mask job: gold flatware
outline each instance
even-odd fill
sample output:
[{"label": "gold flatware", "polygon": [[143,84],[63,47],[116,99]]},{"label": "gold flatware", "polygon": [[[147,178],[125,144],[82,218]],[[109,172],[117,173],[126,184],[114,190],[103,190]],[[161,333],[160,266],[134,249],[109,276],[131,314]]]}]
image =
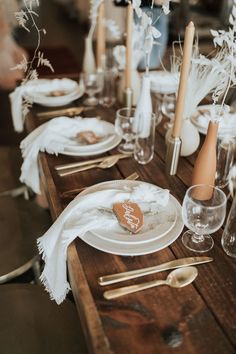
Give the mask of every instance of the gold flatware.
[{"label": "gold flatware", "polygon": [[116,156],[118,155],[113,155],[105,158],[99,163],[95,163],[84,166],[82,166],[74,168],[70,168],[70,169],[65,171],[65,172],[58,171],[59,176],[63,177],[74,173],[80,172],[91,169],[96,168],[100,168],[104,169],[109,168],[116,164],[120,159],[123,159],[129,157],[128,155]]},{"label": "gold flatware", "polygon": [[135,171],[134,173],[125,178],[125,180],[135,180],[139,178],[139,176]]},{"label": "gold flatware", "polygon": [[[98,158],[90,160],[79,162],[69,163],[55,166],[55,169],[58,171],[66,169],[74,168],[75,167],[80,167],[96,163],[100,162],[109,157],[111,156],[105,156]],[[111,155],[114,156],[119,157],[119,159],[126,158],[126,157],[130,157],[132,155],[125,155],[120,153],[120,154]]]},{"label": "gold flatware", "polygon": [[110,156],[108,157],[99,163],[97,164],[91,164],[83,167],[79,167],[74,169],[70,169],[69,171],[62,172],[58,172],[59,176],[63,177],[66,176],[76,173],[91,169],[96,168],[106,169],[111,167],[115,165],[118,162],[119,158],[119,157],[114,156]]},{"label": "gold flatware", "polygon": [[57,110],[45,112],[37,113],[37,117],[40,119],[48,119],[59,116],[64,115],[69,117],[73,117],[77,115],[78,115],[84,111],[90,110],[93,108],[89,107],[85,107],[82,106],[78,107],[72,107],[64,109]]},{"label": "gold flatware", "polygon": [[[79,188],[63,192],[61,195],[63,197],[70,197],[75,194],[77,194],[86,189],[90,187],[82,187],[80,188]],[[139,178],[139,176],[136,172],[132,174],[125,178],[125,180],[135,180]]]},{"label": "gold flatware", "polygon": [[118,273],[99,277],[98,282],[102,286],[120,282],[123,281],[128,280],[147,275],[172,269],[185,267],[188,266],[197,265],[205,263],[212,262],[214,258],[208,257],[186,257],[188,258],[184,258],[170,261],[171,262],[164,263],[160,265],[134,270],[121,273]]},{"label": "gold flatware", "polygon": [[196,267],[185,267],[183,268],[176,269],[169,273],[166,280],[156,280],[138,284],[119,288],[112,290],[105,291],[103,295],[105,299],[111,299],[119,297],[128,294],[140,291],[154,287],[162,285],[167,285],[174,288],[181,288],[186,286],[192,283],[198,275],[198,271]]}]

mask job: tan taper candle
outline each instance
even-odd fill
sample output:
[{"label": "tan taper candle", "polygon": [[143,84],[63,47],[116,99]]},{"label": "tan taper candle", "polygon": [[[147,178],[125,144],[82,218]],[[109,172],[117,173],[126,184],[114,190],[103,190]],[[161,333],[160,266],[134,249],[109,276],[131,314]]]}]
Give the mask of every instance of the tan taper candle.
[{"label": "tan taper candle", "polygon": [[97,45],[96,52],[97,64],[97,68],[99,69],[103,68],[103,62],[105,55],[105,33],[104,18],[105,10],[104,6],[104,2],[102,2],[99,6],[98,12],[97,25]]},{"label": "tan taper candle", "polygon": [[187,85],[188,78],[191,62],[194,34],[195,28],[193,22],[190,22],[186,28],[185,33],[184,41],[183,56],[183,60],[180,75],[179,87],[176,105],[175,115],[173,128],[172,132],[172,136],[175,138],[180,136],[184,108],[185,100]]},{"label": "tan taper candle", "polygon": [[132,40],[133,20],[133,8],[131,2],[129,2],[127,9],[127,23],[126,30],[127,34],[126,41],[126,60],[125,79],[125,87],[127,88],[131,88],[131,84],[132,64]]}]

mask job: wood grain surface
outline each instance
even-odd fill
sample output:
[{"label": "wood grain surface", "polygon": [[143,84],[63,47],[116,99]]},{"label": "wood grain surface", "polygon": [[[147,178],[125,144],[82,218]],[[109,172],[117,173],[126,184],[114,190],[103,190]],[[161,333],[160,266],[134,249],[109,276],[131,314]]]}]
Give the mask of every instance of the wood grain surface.
[{"label": "wood grain surface", "polygon": [[[182,245],[180,236],[170,247],[148,255],[131,257],[117,256],[100,251],[88,245],[78,238],[70,246],[68,252],[68,268],[72,290],[80,317],[83,323],[84,331],[90,352],[96,354],[104,353],[127,354],[166,354],[171,353],[180,354],[231,354],[236,353],[236,283],[235,279],[236,267],[235,260],[224,253],[220,242],[222,230],[214,234],[215,247],[206,255],[214,257],[214,262],[198,267],[199,275],[193,284],[181,289],[172,289],[166,286],[151,289],[108,301],[103,298],[104,289],[98,285],[97,278],[102,275],[156,265],[173,259],[196,255]],[[139,175],[141,180],[169,189],[181,204],[186,190],[190,183],[192,170],[196,154],[188,158],[180,158],[178,171],[176,176],[165,176],[165,150],[163,125],[157,126],[156,137],[155,154],[153,160],[145,166],[141,166],[131,158],[119,161],[115,166],[106,170],[96,169],[61,178],[55,171],[54,166],[62,163],[87,160],[86,158],[63,156],[55,156],[41,153],[39,159],[41,167],[42,180],[49,203],[53,218],[57,217],[70,200],[62,197],[62,192],[106,181],[124,178],[136,171]],[[89,116],[100,116],[107,121],[114,122],[115,118],[115,108],[104,110],[99,106],[93,111],[89,112]],[[32,131],[38,124],[35,113],[39,111],[46,111],[46,108],[35,106],[27,120],[28,129]],[[167,276],[167,272],[163,272],[156,275],[149,275],[141,280],[163,279]],[[139,283],[140,279],[124,283],[125,285]],[[106,290],[117,287],[113,285],[105,287]],[[81,101],[77,101],[76,105],[81,105]],[[116,153],[115,149],[108,154]]]}]

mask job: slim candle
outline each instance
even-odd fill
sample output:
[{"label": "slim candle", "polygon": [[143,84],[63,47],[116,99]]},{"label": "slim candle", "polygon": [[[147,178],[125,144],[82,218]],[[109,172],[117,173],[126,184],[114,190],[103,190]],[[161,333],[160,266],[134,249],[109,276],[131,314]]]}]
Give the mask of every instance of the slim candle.
[{"label": "slim candle", "polygon": [[131,88],[131,82],[132,62],[132,37],[133,17],[133,8],[131,2],[129,2],[127,9],[127,25],[126,30],[127,34],[126,41],[126,61],[125,80],[125,87],[127,88]]},{"label": "slim candle", "polygon": [[105,55],[105,36],[104,17],[105,10],[104,6],[104,2],[102,2],[99,6],[98,12],[97,25],[97,46],[96,50],[97,62],[97,68],[103,68],[103,62]]},{"label": "slim candle", "polygon": [[187,87],[187,82],[190,68],[194,35],[195,28],[193,22],[190,22],[186,28],[185,33],[183,53],[183,60],[180,75],[180,79],[176,107],[174,122],[172,133],[172,136],[175,138],[179,137],[181,132],[182,120],[184,108],[186,91]]}]

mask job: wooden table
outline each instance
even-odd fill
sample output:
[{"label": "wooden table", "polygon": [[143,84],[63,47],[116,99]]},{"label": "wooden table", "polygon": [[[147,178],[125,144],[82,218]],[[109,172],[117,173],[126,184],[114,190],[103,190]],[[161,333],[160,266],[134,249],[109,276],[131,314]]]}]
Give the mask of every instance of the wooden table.
[{"label": "wooden table", "polygon": [[[212,251],[206,254],[214,258],[214,262],[199,266],[199,275],[193,284],[181,289],[173,289],[166,286],[155,288],[108,301],[103,298],[104,287],[99,286],[97,280],[99,276],[107,274],[156,265],[173,259],[197,255],[187,250],[182,244],[180,238],[169,247],[149,255],[131,257],[117,256],[105,253],[91,247],[78,238],[70,246],[68,252],[68,267],[71,286],[90,352],[95,354],[106,353],[127,354],[159,354],[176,353],[187,354],[191,353],[202,354],[229,354],[236,353],[236,285],[235,278],[236,264],[234,259],[226,256],[221,246],[221,239],[222,229],[214,235],[215,245]],[[172,193],[181,203],[187,187],[190,183],[193,163],[195,156],[180,159],[177,176],[166,176],[164,171],[165,163],[165,147],[162,127],[158,127],[156,138],[155,155],[152,161],[146,166],[141,166],[132,159],[126,159],[119,161],[117,165],[107,170],[96,169],[62,178],[58,177],[54,169],[54,165],[84,159],[76,157],[56,156],[41,153],[40,158],[43,185],[46,192],[53,218],[57,218],[69,201],[61,196],[62,192],[68,190],[109,180],[122,179],[135,171],[140,175],[140,180],[155,184],[164,188],[169,188]],[[98,115],[109,121],[114,122],[115,114],[115,109],[104,110],[98,107],[95,112],[90,112],[89,116]],[[117,285],[131,284],[154,279],[164,279],[168,272],[164,272]],[[33,130],[39,123],[35,115],[36,111],[43,108],[35,107],[27,121],[28,129]],[[118,287],[114,285],[105,288],[109,289]],[[109,154],[116,153],[114,148]]]}]

